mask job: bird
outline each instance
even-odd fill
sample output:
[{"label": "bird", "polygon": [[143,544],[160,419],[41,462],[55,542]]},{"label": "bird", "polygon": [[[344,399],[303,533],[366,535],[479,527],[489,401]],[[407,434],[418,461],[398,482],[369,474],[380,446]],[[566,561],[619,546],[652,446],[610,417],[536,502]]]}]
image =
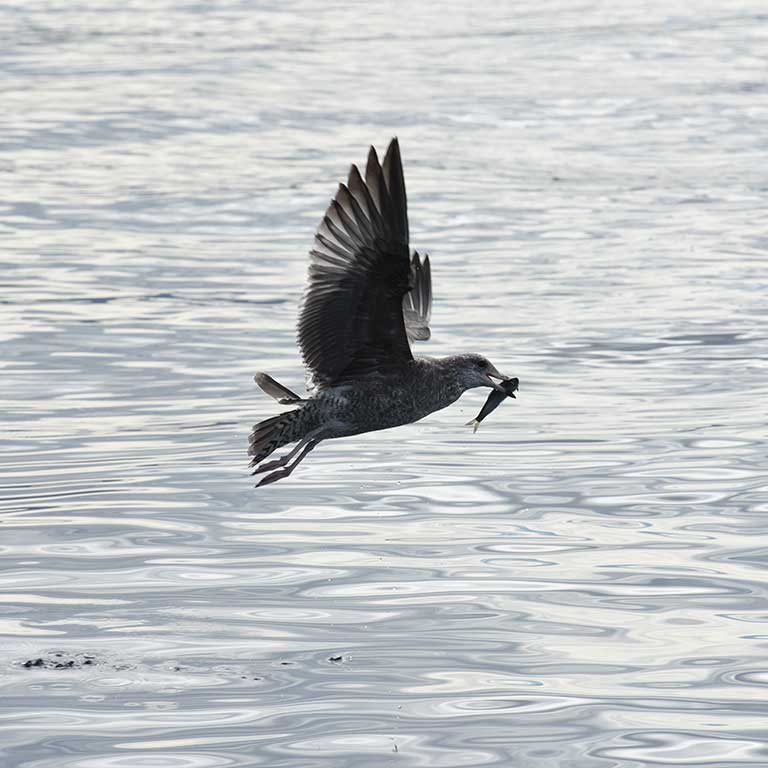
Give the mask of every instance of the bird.
[{"label": "bird", "polygon": [[[400,426],[417,421],[455,402],[466,390],[484,386],[508,394],[499,382],[510,381],[486,357],[472,352],[437,358],[412,355],[411,342],[429,340],[432,299],[430,256],[410,251],[407,203],[399,141],[393,137],[381,162],[373,145],[369,150],[363,175],[355,164],[351,165],[346,184],[341,182],[316,231],[310,257],[308,281],[298,319],[297,340],[308,375],[308,396],[301,397],[262,371],[253,378],[266,394],[291,409],[255,424],[250,434],[248,452],[253,475],[263,474],[256,487],[267,485],[289,476],[321,441]],[[294,442],[295,446],[280,459],[264,462],[275,451]]]}]

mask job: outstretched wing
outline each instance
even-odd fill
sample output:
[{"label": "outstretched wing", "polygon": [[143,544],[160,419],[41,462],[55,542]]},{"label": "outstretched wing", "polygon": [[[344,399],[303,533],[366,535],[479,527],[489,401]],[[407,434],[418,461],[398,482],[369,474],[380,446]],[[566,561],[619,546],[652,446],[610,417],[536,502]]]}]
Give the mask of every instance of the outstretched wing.
[{"label": "outstretched wing", "polygon": [[408,341],[403,314],[403,297],[411,289],[411,265],[409,261],[407,204],[398,139],[392,139],[381,165],[373,146],[369,152],[364,181],[355,165],[351,167],[347,184],[341,184],[317,231],[309,269],[309,281],[298,323],[298,342],[305,362],[316,385],[322,387],[400,368],[413,359]]},{"label": "outstretched wing", "polygon": [[429,340],[431,333],[429,325],[431,316],[432,293],[430,264],[428,254],[421,260],[418,253],[414,252],[411,261],[411,289],[403,298],[403,312],[407,335],[410,341],[424,341]]}]

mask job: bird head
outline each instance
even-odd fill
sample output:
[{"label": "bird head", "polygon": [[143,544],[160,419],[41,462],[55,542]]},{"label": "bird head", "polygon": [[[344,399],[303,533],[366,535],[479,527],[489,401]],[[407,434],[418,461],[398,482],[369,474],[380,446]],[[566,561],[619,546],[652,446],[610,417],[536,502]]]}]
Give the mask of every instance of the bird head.
[{"label": "bird head", "polygon": [[451,365],[462,387],[466,390],[478,387],[489,387],[502,392],[507,392],[494,380],[503,381],[509,378],[499,372],[489,360],[479,354],[464,354],[449,358]]}]

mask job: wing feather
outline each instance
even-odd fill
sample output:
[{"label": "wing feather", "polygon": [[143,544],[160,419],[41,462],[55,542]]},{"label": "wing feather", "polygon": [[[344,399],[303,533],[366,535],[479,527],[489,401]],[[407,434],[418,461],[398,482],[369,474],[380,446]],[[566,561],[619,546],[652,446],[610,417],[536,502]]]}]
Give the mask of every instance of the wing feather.
[{"label": "wing feather", "polygon": [[369,150],[364,181],[356,165],[351,167],[347,184],[340,185],[317,230],[314,247],[310,252],[309,282],[298,324],[298,339],[304,360],[316,384],[322,387],[367,376],[377,375],[406,365],[413,359],[406,332],[403,299],[411,290],[415,271],[409,259],[407,202],[398,142],[393,138],[381,164],[373,146]]},{"label": "wing feather", "polygon": [[407,334],[410,341],[422,341],[429,340],[431,333],[430,326],[432,297],[431,276],[431,268],[428,254],[421,260],[418,253],[414,252],[411,261],[411,289],[403,298],[403,311]]}]

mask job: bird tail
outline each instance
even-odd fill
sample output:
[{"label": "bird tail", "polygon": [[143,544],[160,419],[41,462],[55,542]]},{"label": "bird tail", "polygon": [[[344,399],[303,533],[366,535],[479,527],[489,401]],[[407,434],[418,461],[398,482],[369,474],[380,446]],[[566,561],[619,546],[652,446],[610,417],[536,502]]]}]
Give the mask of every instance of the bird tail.
[{"label": "bird tail", "polygon": [[256,466],[277,449],[302,437],[297,432],[296,416],[301,409],[297,410],[288,411],[260,422],[254,426],[249,439],[248,455],[253,456],[250,466]]}]

